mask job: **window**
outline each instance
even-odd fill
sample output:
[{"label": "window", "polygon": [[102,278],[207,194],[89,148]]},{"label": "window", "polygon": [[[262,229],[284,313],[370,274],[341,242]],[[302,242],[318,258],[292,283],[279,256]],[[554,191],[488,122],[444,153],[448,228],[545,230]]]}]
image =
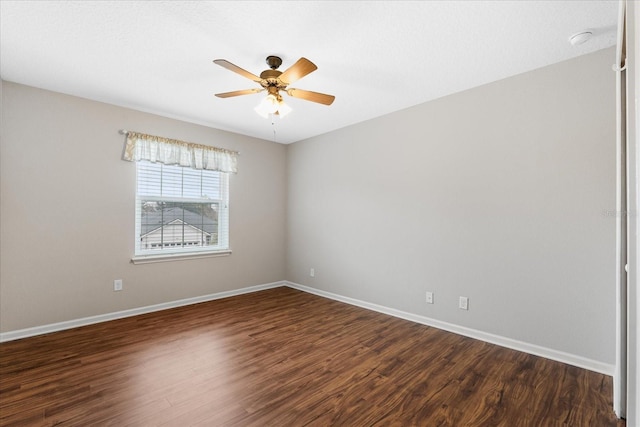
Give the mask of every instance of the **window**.
[{"label": "window", "polygon": [[136,162],[137,174],[136,205],[136,238],[135,253],[136,257],[149,257],[155,255],[176,255],[201,254],[219,252],[224,253],[229,251],[228,220],[228,174],[216,171],[195,169],[140,160]]},{"label": "window", "polygon": [[121,130],[126,139],[122,160],[136,163],[137,178],[136,197],[135,255],[132,260],[135,264],[185,258],[230,254],[228,228],[229,217],[228,208],[228,174],[237,172],[238,151],[198,144],[131,131]]}]

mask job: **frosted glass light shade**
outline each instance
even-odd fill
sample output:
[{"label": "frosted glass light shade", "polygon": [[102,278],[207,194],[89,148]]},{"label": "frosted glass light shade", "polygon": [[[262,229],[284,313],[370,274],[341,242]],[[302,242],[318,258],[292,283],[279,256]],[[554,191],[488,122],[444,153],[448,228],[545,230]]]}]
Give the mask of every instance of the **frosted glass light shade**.
[{"label": "frosted glass light shade", "polygon": [[288,114],[288,113],[292,111],[291,107],[290,107],[282,101],[278,101],[278,99],[273,95],[271,94],[262,100],[260,104],[254,108],[257,114],[258,114],[264,118],[268,118],[270,114],[278,114],[281,118]]},{"label": "frosted glass light shade", "polygon": [[274,95],[270,94],[265,98],[263,100],[254,110],[262,117],[267,118],[269,114],[274,114],[278,109],[278,101]]},{"label": "frosted glass light shade", "polygon": [[292,111],[292,108],[290,107],[282,101],[279,103],[278,112],[278,113],[281,119],[282,118],[286,115]]}]

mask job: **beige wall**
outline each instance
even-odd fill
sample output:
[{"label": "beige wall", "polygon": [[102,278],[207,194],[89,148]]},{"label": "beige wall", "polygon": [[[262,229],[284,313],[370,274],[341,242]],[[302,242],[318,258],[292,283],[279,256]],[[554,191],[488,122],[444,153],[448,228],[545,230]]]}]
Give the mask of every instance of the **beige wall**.
[{"label": "beige wall", "polygon": [[[11,331],[287,279],[296,283],[609,364],[614,363],[615,219],[602,213],[615,210],[615,137],[613,50],[609,49],[430,102],[289,146],[285,146],[144,113],[10,83],[2,82],[2,123],[0,151],[0,331]],[[123,128],[240,150],[240,174],[231,177],[231,257],[139,265],[128,263],[133,253],[135,165],[120,160],[124,138],[116,132]],[[456,309],[459,295],[470,297],[470,311]],[[424,304],[424,292],[435,291],[435,305]],[[124,291],[112,292],[115,278],[124,279]],[[310,267],[316,268],[316,278],[309,278]]]},{"label": "beige wall", "polygon": [[[285,146],[162,117],[2,81],[2,123],[0,153],[1,208],[0,311],[0,331],[9,331],[166,302],[282,280],[285,275],[284,243],[286,203]],[[129,262],[134,250],[134,228],[135,164],[120,160],[124,139],[117,131],[123,128],[241,151],[239,173],[230,178],[230,239],[232,256],[132,266]],[[113,292],[113,279],[124,279],[124,291]]]},{"label": "beige wall", "polygon": [[[615,76],[611,69],[614,58],[613,49],[608,49],[473,89],[288,146],[288,175],[287,280],[311,287],[608,364],[614,364],[615,323],[615,218],[602,213],[615,210]],[[470,297],[468,312],[457,309],[458,296]],[[435,305],[425,304],[425,291],[435,291]],[[309,276],[309,268],[315,268],[315,279]]]}]

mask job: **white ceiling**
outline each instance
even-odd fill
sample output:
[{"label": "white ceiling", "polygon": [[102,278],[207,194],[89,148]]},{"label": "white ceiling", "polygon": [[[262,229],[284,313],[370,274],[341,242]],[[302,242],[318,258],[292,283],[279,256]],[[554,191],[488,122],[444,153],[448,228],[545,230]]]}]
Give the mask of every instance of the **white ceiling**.
[{"label": "white ceiling", "polygon": [[[5,80],[149,112],[269,140],[284,143],[295,142],[460,91],[615,45],[618,4],[617,0],[523,1],[106,1],[0,1],[0,6],[0,76]],[[294,111],[284,119],[266,120],[252,111],[265,94],[257,94],[225,99],[214,97],[215,93],[260,87],[256,84],[211,62],[221,57],[257,75],[266,68],[265,57],[278,54],[283,60],[282,71],[304,56],[314,62],[319,69],[290,86],[335,95],[337,100],[330,107],[284,96]],[[588,28],[595,36],[582,46],[571,46],[568,37]]]}]

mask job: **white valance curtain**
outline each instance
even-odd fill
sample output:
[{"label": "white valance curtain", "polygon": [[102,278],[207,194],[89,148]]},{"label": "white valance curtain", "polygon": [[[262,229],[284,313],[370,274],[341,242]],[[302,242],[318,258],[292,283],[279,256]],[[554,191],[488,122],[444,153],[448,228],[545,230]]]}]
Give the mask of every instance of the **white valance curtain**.
[{"label": "white valance curtain", "polygon": [[200,170],[210,170],[228,173],[237,173],[237,162],[238,152],[220,148],[186,142],[172,139],[129,131],[122,131],[126,136],[126,141],[123,159],[129,161],[136,161],[145,160],[170,165],[178,165]]}]

